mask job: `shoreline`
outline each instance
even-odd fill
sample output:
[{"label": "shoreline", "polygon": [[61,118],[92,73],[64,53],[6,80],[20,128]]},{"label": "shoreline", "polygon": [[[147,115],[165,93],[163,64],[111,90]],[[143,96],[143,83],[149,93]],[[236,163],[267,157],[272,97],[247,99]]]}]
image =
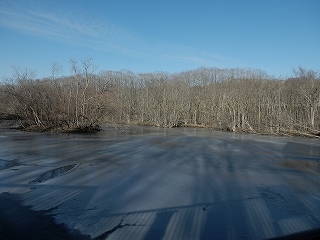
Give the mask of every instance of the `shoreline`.
[{"label": "shoreline", "polygon": [[221,131],[239,133],[244,133],[256,135],[275,136],[298,137],[316,138],[320,138],[320,131],[316,134],[317,133],[303,132],[285,130],[282,127],[281,132],[260,132],[252,129],[248,130],[239,128],[231,129],[224,129],[216,128],[208,126],[192,124],[184,124],[177,126],[160,126],[149,124],[141,124],[137,123],[123,124],[125,123],[120,124],[107,122],[101,122],[97,124],[90,126],[86,126],[58,127],[51,127],[53,126],[45,127],[41,127],[32,125],[24,128],[22,124],[17,124],[17,122],[22,120],[0,119],[0,128],[4,127],[5,128],[19,130],[27,132],[34,132],[61,133],[80,133],[78,134],[87,133],[94,133],[98,132],[103,131],[101,125],[120,126],[138,126],[153,127],[157,127],[165,129],[176,128],[200,128],[213,130],[217,131]]}]

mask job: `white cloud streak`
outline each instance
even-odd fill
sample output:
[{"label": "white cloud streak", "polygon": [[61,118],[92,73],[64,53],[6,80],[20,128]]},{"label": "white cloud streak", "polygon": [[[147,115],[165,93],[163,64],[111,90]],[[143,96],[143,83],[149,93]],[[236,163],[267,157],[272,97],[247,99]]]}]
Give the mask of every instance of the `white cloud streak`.
[{"label": "white cloud streak", "polygon": [[112,23],[107,23],[98,19],[88,18],[88,16],[83,16],[76,14],[72,11],[64,12],[64,9],[57,9],[53,12],[49,12],[42,9],[21,6],[13,1],[3,1],[0,5],[0,25],[30,35],[45,38],[73,46],[84,47],[91,49],[103,51],[110,51],[136,58],[153,58],[171,61],[187,62],[192,64],[203,65],[214,65],[214,61],[219,60],[226,60],[219,56],[213,55],[180,45],[166,44],[156,44],[156,46],[129,33],[130,32]]},{"label": "white cloud streak", "polygon": [[91,43],[94,41],[100,42],[108,42],[112,41],[115,42],[120,39],[126,39],[131,37],[129,35],[125,36],[125,33],[118,30],[119,28],[114,26],[113,24],[99,23],[81,18],[81,16],[74,17],[71,12],[68,14],[69,18],[58,13],[54,13],[42,11],[37,11],[29,8],[24,9],[10,2],[9,7],[1,6],[0,11],[0,25],[31,35],[53,39],[60,42],[75,45],[84,45],[86,42]]}]

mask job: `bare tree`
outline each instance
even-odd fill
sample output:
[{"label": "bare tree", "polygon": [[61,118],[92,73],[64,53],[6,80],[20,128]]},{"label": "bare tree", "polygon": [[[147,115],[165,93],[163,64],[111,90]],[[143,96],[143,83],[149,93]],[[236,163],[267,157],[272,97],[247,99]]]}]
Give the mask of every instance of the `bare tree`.
[{"label": "bare tree", "polygon": [[56,80],[54,79],[58,78],[59,75],[62,71],[62,66],[59,64],[55,62],[53,62],[51,66],[50,73],[51,71],[51,76],[52,80]]},{"label": "bare tree", "polygon": [[92,62],[92,58],[86,58],[78,64],[77,60],[70,59],[71,71],[72,75],[68,77],[59,77],[61,66],[53,62],[51,70],[51,79],[35,79],[35,72],[14,67],[11,83],[0,86],[0,98],[4,101],[0,108],[20,118],[24,126],[33,125],[41,129],[60,127],[70,129],[90,129],[100,121],[105,121],[113,123],[154,125],[163,127],[196,126],[236,131],[272,134],[296,134],[310,136],[320,136],[320,84],[319,73],[301,67],[293,71],[294,77],[284,80],[270,77],[262,70],[237,68],[231,69],[203,68],[171,74],[164,72],[137,74],[127,70],[115,71],[106,71],[96,74],[97,67]]}]

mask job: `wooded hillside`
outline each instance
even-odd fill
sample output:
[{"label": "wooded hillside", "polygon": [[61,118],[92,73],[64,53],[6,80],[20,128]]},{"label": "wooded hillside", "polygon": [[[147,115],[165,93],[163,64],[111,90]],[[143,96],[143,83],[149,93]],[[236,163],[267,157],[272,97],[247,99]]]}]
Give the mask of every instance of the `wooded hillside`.
[{"label": "wooded hillside", "polygon": [[195,126],[226,130],[270,134],[282,134],[316,136],[320,136],[320,74],[312,70],[307,70],[301,67],[293,71],[293,76],[285,80],[272,78],[264,71],[253,69],[231,69],[203,68],[171,74],[164,72],[137,74],[126,70],[120,71],[103,71],[96,73],[97,69],[92,63],[90,58],[81,62],[79,67],[77,61],[70,60],[72,75],[65,77],[57,77],[58,68],[53,66],[51,72],[53,77],[44,79],[35,79],[33,71],[15,69],[11,80],[1,85],[0,95],[1,101],[0,110],[2,118],[10,116],[20,120],[23,127],[33,127],[44,130],[61,129],[95,129],[100,122],[123,124],[139,124],[166,127]]}]

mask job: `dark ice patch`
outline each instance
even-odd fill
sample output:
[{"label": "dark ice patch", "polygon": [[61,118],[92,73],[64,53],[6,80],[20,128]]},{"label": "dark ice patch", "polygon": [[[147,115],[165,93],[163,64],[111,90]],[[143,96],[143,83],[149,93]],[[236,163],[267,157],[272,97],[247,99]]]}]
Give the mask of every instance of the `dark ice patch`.
[{"label": "dark ice patch", "polygon": [[56,223],[50,209],[45,211],[34,211],[28,206],[23,206],[19,196],[7,193],[1,193],[0,196],[0,239],[6,240],[29,239],[64,240],[81,240],[90,239],[89,236],[83,235],[76,229],[70,229],[65,225]]},{"label": "dark ice patch", "polygon": [[38,177],[38,178],[29,182],[30,184],[35,183],[41,183],[51,179],[54,178],[64,175],[73,171],[79,164],[71,164],[73,165],[68,165],[58,168],[54,169],[50,171],[46,172]]},{"label": "dark ice patch", "polygon": [[17,160],[8,160],[0,159],[0,171],[14,166],[17,166],[18,164]]},{"label": "dark ice patch", "polygon": [[0,170],[10,167],[12,163],[12,161],[0,159]]},{"label": "dark ice patch", "polygon": [[283,153],[284,157],[301,160],[305,160],[318,161],[320,160],[320,146],[317,145],[305,144],[293,142],[288,142],[283,149]]}]

